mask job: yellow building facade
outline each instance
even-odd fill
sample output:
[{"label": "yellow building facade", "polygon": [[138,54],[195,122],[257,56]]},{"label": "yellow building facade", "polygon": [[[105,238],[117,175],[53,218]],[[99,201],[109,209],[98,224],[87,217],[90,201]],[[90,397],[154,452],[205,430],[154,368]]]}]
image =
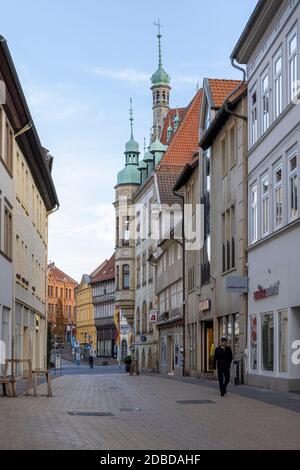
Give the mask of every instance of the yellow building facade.
[{"label": "yellow building facade", "polygon": [[91,280],[89,275],[84,274],[79,285],[75,290],[76,321],[76,340],[81,346],[85,344],[89,344],[92,346],[92,350],[96,348],[96,330],[94,318],[94,309],[92,299],[92,289],[90,284]]}]

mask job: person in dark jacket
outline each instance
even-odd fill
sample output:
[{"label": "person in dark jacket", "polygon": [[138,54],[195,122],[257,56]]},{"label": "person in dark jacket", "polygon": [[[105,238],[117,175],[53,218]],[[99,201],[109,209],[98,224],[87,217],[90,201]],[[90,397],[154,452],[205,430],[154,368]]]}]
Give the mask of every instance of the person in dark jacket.
[{"label": "person in dark jacket", "polygon": [[93,364],[94,360],[92,355],[90,355],[89,358],[89,360],[88,360],[90,368],[93,368]]},{"label": "person in dark jacket", "polygon": [[233,356],[231,348],[227,344],[227,340],[226,336],[221,338],[220,346],[215,349],[213,360],[213,369],[215,370],[217,366],[219,384],[221,396],[225,396],[227,392],[227,386],[230,380],[230,369]]}]

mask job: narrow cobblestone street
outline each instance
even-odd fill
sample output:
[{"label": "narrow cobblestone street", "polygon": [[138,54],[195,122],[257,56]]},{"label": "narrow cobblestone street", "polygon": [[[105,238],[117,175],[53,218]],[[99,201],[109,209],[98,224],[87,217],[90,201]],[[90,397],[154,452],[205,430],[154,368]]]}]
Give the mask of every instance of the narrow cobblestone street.
[{"label": "narrow cobblestone street", "polygon": [[[70,372],[52,381],[54,396],[47,399],[45,384],[39,385],[37,398],[22,395],[15,399],[0,396],[0,449],[96,449],[100,450],[151,449],[181,449],[300,449],[300,413],[281,407],[272,405],[233,393],[224,398],[220,397],[217,389],[193,383],[167,379],[157,376],[142,375],[131,377],[115,369],[102,373],[81,368],[79,375],[74,366],[69,366],[65,372]],[[186,403],[195,400],[199,403]]]}]

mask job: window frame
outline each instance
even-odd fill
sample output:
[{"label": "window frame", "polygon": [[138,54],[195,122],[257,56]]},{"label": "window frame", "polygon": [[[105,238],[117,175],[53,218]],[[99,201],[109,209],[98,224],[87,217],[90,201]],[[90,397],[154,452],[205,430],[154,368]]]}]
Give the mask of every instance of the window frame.
[{"label": "window frame", "polygon": [[[276,53],[273,58],[273,87],[274,91],[273,95],[274,99],[273,98],[274,103],[273,105],[274,117],[275,121],[282,113],[283,109],[283,60],[282,47],[280,47]],[[281,62],[281,66],[280,71],[276,73],[276,65],[280,58]],[[279,109],[277,109],[278,99],[277,92],[278,91],[279,91]],[[278,89],[277,91],[277,83],[278,85]]]},{"label": "window frame", "polygon": [[[261,106],[262,128],[262,133],[264,134],[269,129],[270,125],[270,80],[269,65],[264,71],[261,76],[261,102],[262,106]],[[267,86],[264,90],[264,82],[267,78]],[[267,106],[265,106],[265,103],[267,103]]]},{"label": "window frame", "polygon": [[[297,27],[294,27],[288,35],[287,38],[287,53],[288,75],[288,92],[289,102],[292,102],[297,96],[299,91],[296,86],[295,88],[294,88],[292,80],[291,67],[292,62],[295,58],[295,62],[294,66],[296,75],[296,85],[299,78],[298,67],[298,34]],[[290,51],[290,45],[293,40],[296,36],[296,48],[291,54]]]}]

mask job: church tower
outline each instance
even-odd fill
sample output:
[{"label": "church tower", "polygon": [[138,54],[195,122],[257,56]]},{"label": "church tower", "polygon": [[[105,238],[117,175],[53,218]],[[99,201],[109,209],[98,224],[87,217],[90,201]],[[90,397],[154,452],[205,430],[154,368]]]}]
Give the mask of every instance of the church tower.
[{"label": "church tower", "polygon": [[171,89],[170,84],[170,78],[163,68],[162,64],[161,41],[161,26],[159,20],[155,24],[158,29],[157,39],[158,37],[158,53],[159,51],[158,59],[158,68],[151,78],[152,85],[151,87],[153,99],[153,140],[160,137],[162,129],[164,116],[169,109],[169,94]]}]

